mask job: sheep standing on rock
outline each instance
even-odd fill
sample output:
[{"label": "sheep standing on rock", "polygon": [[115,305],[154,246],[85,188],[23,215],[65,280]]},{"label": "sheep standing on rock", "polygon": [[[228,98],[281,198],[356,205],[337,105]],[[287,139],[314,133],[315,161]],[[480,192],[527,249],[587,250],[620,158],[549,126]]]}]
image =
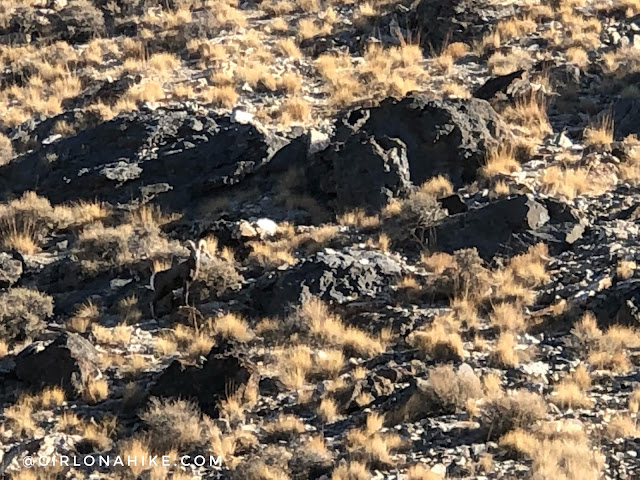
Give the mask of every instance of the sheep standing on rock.
[{"label": "sheep standing on rock", "polygon": [[202,256],[210,258],[210,256],[206,249],[206,241],[202,238],[197,245],[191,240],[186,241],[190,252],[189,258],[166,270],[153,273],[150,280],[150,287],[153,292],[152,298],[150,304],[151,315],[155,320],[155,307],[158,301],[178,288],[182,287],[183,291],[184,305],[188,305],[189,286],[197,277]]}]

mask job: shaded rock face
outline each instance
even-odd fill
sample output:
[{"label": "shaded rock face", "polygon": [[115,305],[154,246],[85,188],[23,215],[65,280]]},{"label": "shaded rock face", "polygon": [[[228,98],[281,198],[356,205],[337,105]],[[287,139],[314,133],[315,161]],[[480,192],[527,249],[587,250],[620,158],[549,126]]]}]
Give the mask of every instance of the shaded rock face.
[{"label": "shaded rock face", "polygon": [[614,131],[614,139],[621,140],[628,136],[628,135],[640,133],[640,99],[634,98],[622,98],[614,102],[612,112]]},{"label": "shaded rock face", "polygon": [[401,266],[393,260],[378,252],[349,249],[338,252],[326,250],[317,254],[304,262],[289,269],[277,276],[266,277],[259,280],[253,296],[257,308],[269,315],[283,314],[288,305],[296,305],[313,295],[329,302],[344,303],[350,300],[378,295],[397,280],[401,274]]},{"label": "shaded rock face", "polygon": [[498,10],[501,14],[516,15],[513,6],[501,5],[499,9],[497,4],[492,4],[484,0],[419,0],[412,16],[412,24],[417,31],[422,44],[426,47],[438,51],[448,43],[463,41],[468,42],[474,38],[481,36],[489,27],[491,23],[489,19],[496,18]]},{"label": "shaded rock face", "polygon": [[480,256],[485,260],[489,260],[498,253],[507,254],[519,254],[535,243],[544,241],[552,252],[557,253],[564,250],[581,239],[586,227],[578,214],[560,202],[549,200],[541,203],[525,195],[520,195],[492,203],[478,209],[470,210],[464,213],[447,217],[434,227],[430,243],[431,248],[451,253],[457,250],[469,248],[476,248]]},{"label": "shaded rock face", "polygon": [[615,285],[603,291],[589,300],[585,309],[591,311],[595,316],[598,322],[599,327],[604,330],[614,325],[621,325],[636,328],[640,328],[640,281],[635,278],[617,285]]},{"label": "shaded rock face", "polygon": [[55,203],[76,200],[107,200],[114,204],[153,199],[160,206],[178,209],[220,187],[235,184],[269,160],[284,143],[281,139],[261,133],[255,126],[232,123],[228,117],[213,118],[183,109],[173,110],[141,111],[123,115],[113,120],[84,131],[73,137],[62,139],[35,152],[21,157],[0,169],[3,199],[31,189]]},{"label": "shaded rock face", "polygon": [[46,345],[42,342],[35,343],[26,348],[11,359],[13,367],[7,375],[9,379],[17,380],[20,389],[37,390],[51,386],[59,386],[64,390],[68,398],[75,398],[89,379],[93,378],[101,373],[98,366],[99,354],[91,343],[79,335],[71,333],[64,333]]},{"label": "shaded rock face", "polygon": [[222,400],[237,393],[243,395],[247,388],[258,387],[259,376],[253,366],[246,361],[229,352],[223,346],[213,348],[209,353],[202,367],[192,366],[185,367],[177,360],[171,363],[167,369],[161,374],[149,391],[149,396],[164,398],[170,397],[191,400],[198,404],[202,412],[214,418],[218,416],[218,409],[217,404]]},{"label": "shaded rock face", "polygon": [[377,107],[350,111],[337,123],[336,132],[331,146],[317,155],[315,168],[309,170],[309,182],[335,200],[337,211],[356,207],[375,208],[391,196],[404,194],[410,184],[419,185],[433,176],[447,175],[456,187],[475,180],[477,171],[486,158],[487,150],[495,148],[506,139],[507,133],[501,120],[488,102],[478,99],[438,101],[427,99],[423,94],[413,93],[401,100],[386,99]]},{"label": "shaded rock face", "polygon": [[544,225],[549,219],[548,211],[543,205],[525,196],[518,196],[489,204],[482,208],[446,218],[434,228],[433,246],[448,253],[467,248],[476,248],[480,256],[485,260],[490,259],[497,253],[513,242],[515,233],[538,229]]},{"label": "shaded rock face", "polygon": [[379,210],[392,198],[402,196],[410,192],[411,186],[406,146],[402,141],[396,138],[370,136],[365,132],[358,132],[342,143],[332,145],[323,153],[323,159],[328,163],[333,175],[319,176],[323,191],[334,198],[339,210],[349,210],[360,207]]}]

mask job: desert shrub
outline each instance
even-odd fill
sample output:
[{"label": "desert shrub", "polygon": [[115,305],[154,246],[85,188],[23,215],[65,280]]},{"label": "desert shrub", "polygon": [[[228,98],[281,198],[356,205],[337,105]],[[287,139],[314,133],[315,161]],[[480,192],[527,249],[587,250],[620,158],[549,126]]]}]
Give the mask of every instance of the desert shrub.
[{"label": "desert shrub", "polygon": [[200,445],[203,441],[203,433],[202,414],[196,404],[180,399],[160,399],[153,397],[145,411],[141,414],[141,418],[150,429],[152,446],[159,451],[165,451],[171,448],[188,449]]},{"label": "desert shrub", "polygon": [[34,337],[45,328],[46,324],[45,320],[53,314],[53,300],[50,296],[33,289],[21,288],[14,288],[0,295],[0,339],[11,344],[25,339]]},{"label": "desert shrub", "polygon": [[473,373],[463,369],[456,371],[449,365],[436,367],[430,370],[429,377],[426,381],[419,381],[415,388],[411,387],[405,391],[404,395],[408,395],[403,399],[399,398],[396,407],[387,415],[385,425],[391,426],[406,422],[412,423],[436,414],[451,414],[466,407],[468,401],[482,396],[482,386],[480,381]]},{"label": "desert shrub", "polygon": [[437,294],[453,298],[460,298],[478,300],[485,296],[490,284],[490,272],[484,265],[483,261],[475,248],[470,249],[464,249],[454,252],[452,260],[444,269],[441,275],[435,276],[432,284],[428,288]]},{"label": "desert shrub", "polygon": [[519,390],[512,393],[489,399],[483,408],[482,415],[482,422],[488,431],[488,438],[498,438],[508,432],[517,428],[524,429],[530,429],[537,422],[545,418],[546,414],[546,404],[544,400],[540,395],[532,393],[526,390]]},{"label": "desert shrub", "polygon": [[441,219],[446,216],[445,212],[441,207],[435,196],[423,191],[418,191],[403,202],[397,215],[394,219],[395,226],[392,230],[393,236],[398,241],[409,241],[414,243],[423,248],[429,244],[431,238],[433,226]]}]

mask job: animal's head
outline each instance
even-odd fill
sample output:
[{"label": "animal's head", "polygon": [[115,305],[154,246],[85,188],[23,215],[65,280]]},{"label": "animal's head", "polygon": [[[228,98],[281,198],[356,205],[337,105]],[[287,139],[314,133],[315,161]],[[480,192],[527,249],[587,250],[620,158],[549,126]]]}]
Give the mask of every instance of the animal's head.
[{"label": "animal's head", "polygon": [[207,243],[205,239],[200,239],[197,244],[191,240],[187,240],[187,245],[191,252],[191,255],[198,259],[205,258],[210,259],[212,258],[210,254],[207,249]]}]

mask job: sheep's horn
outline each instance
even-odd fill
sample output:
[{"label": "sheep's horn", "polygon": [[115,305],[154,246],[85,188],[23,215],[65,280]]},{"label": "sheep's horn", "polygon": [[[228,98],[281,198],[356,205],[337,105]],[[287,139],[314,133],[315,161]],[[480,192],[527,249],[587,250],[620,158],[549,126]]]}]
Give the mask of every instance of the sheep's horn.
[{"label": "sheep's horn", "polygon": [[207,243],[205,239],[200,239],[198,243],[198,249],[202,250],[204,251],[207,247]]},{"label": "sheep's horn", "polygon": [[187,240],[187,244],[190,249],[195,252],[196,251],[196,247],[195,243],[191,240]]}]

